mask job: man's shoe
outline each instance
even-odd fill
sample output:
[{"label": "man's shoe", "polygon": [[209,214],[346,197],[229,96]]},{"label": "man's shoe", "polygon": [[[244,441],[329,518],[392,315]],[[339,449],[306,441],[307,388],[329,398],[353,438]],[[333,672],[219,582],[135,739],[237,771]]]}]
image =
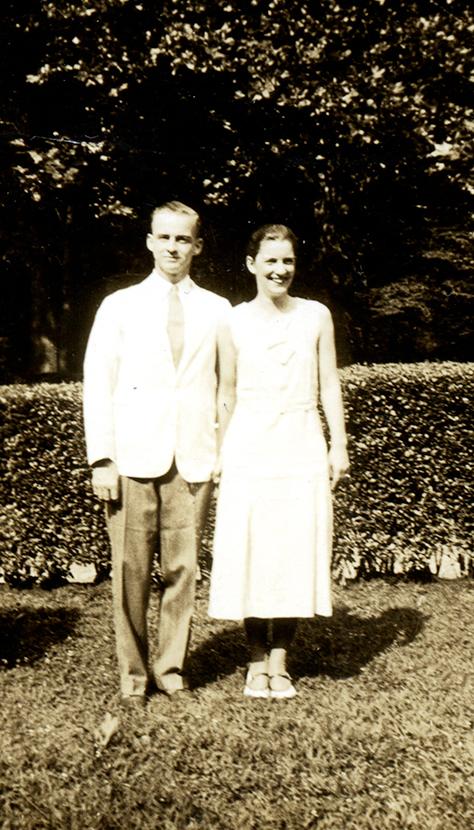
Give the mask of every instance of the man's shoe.
[{"label": "man's shoe", "polygon": [[180,701],[188,699],[192,696],[192,691],[187,687],[182,687],[184,688],[179,688],[171,691],[167,693],[168,698],[175,701],[177,700]]},{"label": "man's shoe", "polygon": [[161,681],[156,680],[156,687],[159,692],[164,694],[169,697],[173,697],[181,694],[190,692],[188,678],[178,674],[175,678],[175,685],[166,685]]},{"label": "man's shoe", "polygon": [[145,696],[141,694],[135,695],[124,695],[121,697],[120,704],[122,708],[129,712],[139,711],[143,711],[146,706],[146,700]]},{"label": "man's shoe", "polygon": [[192,693],[187,682],[185,682],[182,686],[171,688],[166,689],[162,690],[167,697],[175,700],[178,698],[180,699],[189,697]]}]

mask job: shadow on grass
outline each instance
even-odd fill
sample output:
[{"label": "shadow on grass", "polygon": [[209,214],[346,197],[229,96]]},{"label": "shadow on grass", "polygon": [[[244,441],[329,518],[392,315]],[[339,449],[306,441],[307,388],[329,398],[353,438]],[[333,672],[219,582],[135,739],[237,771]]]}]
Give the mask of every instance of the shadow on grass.
[{"label": "shadow on grass", "polygon": [[201,645],[191,652],[189,660],[189,677],[193,688],[199,688],[214,682],[221,677],[233,674],[236,669],[245,667],[248,660],[247,646],[242,627],[234,622],[229,622],[229,627],[208,638]]},{"label": "shadow on grass", "polygon": [[46,653],[51,646],[64,640],[75,632],[80,613],[77,609],[63,608],[21,608],[0,611],[0,667],[10,669],[19,664],[29,664],[39,661]]},{"label": "shadow on grass", "polygon": [[408,607],[391,608],[384,611],[377,617],[362,618],[350,613],[345,607],[335,608],[333,616],[327,619],[318,617],[313,620],[301,620],[290,666],[296,677],[322,675],[335,679],[355,676],[378,655],[394,644],[404,646],[413,641],[422,630],[426,618],[419,610]]},{"label": "shadow on grass", "polygon": [[[416,609],[405,607],[388,609],[376,617],[362,618],[352,614],[344,607],[336,608],[331,618],[318,617],[313,619],[300,621],[290,661],[290,668],[295,677],[323,675],[335,679],[355,676],[378,655],[395,643],[401,647],[413,641],[422,630],[426,617]],[[194,687],[200,687],[216,681],[220,677],[231,674],[238,668],[245,666],[248,659],[248,652],[242,628],[234,623],[230,623],[229,628],[211,637],[195,650],[190,657],[190,674],[194,679]]]}]

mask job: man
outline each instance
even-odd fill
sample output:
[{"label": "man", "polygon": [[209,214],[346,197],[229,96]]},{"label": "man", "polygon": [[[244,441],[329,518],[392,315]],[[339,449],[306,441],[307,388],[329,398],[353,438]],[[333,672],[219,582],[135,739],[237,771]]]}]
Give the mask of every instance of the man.
[{"label": "man", "polygon": [[216,423],[218,332],[230,304],[225,299],[196,285],[188,275],[192,260],[202,249],[197,212],[179,202],[169,202],[154,210],[146,245],[154,257],[154,270],[143,282],[107,296],[98,310],[87,347],[84,366],[84,411],[86,439],[94,493],[107,503],[107,522],[112,550],[112,578],[116,640],[122,700],[126,706],[143,706],[149,683],[147,617],[153,557],[159,545],[163,588],[160,610],[158,651],[151,670],[158,688],[170,696],[188,686],[184,674],[194,599],[198,541],[206,511],[216,459]]}]

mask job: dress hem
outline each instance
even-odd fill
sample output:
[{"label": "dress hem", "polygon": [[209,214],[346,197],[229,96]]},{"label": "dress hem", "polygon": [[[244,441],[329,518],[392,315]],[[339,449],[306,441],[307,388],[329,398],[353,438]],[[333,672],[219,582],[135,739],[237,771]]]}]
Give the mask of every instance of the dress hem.
[{"label": "dress hem", "polygon": [[264,619],[312,619],[315,617],[320,617],[329,618],[333,616],[333,610],[329,611],[319,611],[311,614],[298,612],[288,613],[283,614],[278,612],[265,615],[261,613],[249,612],[243,616],[231,615],[228,612],[225,614],[212,613],[208,610],[208,617],[212,619],[241,622],[245,619],[249,618]]}]

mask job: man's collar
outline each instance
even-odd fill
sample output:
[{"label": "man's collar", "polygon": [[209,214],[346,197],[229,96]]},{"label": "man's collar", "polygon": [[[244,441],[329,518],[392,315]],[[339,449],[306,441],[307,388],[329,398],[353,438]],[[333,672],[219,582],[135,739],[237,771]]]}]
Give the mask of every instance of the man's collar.
[{"label": "man's collar", "polygon": [[[173,284],[164,276],[160,272],[156,267],[150,276],[152,277],[154,282],[159,286],[161,290],[166,289],[168,292]],[[194,284],[189,275],[187,275],[174,285],[178,285],[179,293],[189,294],[192,289]]]}]

